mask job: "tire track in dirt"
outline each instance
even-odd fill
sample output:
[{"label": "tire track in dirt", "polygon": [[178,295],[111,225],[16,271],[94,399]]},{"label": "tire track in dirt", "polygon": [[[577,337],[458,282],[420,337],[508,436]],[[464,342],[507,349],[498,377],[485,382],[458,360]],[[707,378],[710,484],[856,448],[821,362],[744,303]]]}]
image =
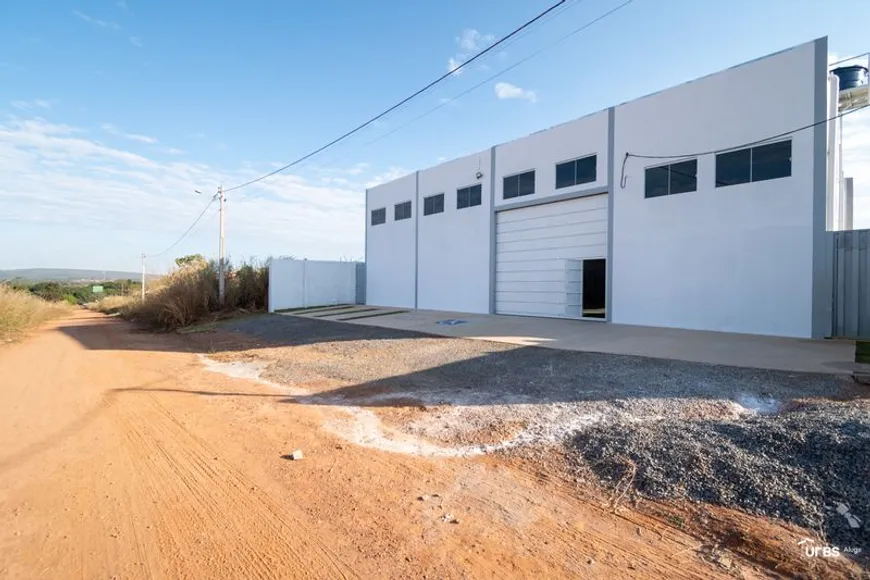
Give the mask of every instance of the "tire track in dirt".
[{"label": "tire track in dirt", "polygon": [[[189,432],[168,410],[150,395],[135,397],[135,409],[132,402],[120,406],[121,429],[127,432],[133,460],[139,471],[144,472],[150,486],[144,498],[157,498],[161,503],[158,511],[170,508],[174,518],[161,517],[161,527],[174,540],[170,552],[181,559],[178,567],[199,570],[216,566],[222,573],[240,577],[271,578],[328,576],[344,579],[355,575],[329,548],[304,526],[299,519],[289,515],[214,451],[209,445]],[[209,538],[195,537],[201,530],[208,530]],[[202,554],[204,550],[210,554],[203,560]]]},{"label": "tire track in dirt", "polygon": [[[692,545],[688,537],[678,538],[673,535],[649,532],[645,539],[635,535],[636,525],[630,520],[614,522],[614,515],[595,503],[584,500],[571,492],[552,485],[548,486],[546,495],[531,491],[540,489],[540,479],[536,474],[514,469],[509,475],[503,472],[501,477],[495,477],[488,471],[480,469],[470,471],[455,481],[443,499],[444,510],[460,515],[462,510],[469,514],[484,513],[500,514],[504,517],[488,520],[490,533],[521,535],[523,546],[562,546],[556,551],[570,555],[564,565],[575,574],[586,575],[594,571],[594,562],[605,560],[644,571],[656,577],[677,578],[710,578],[722,575],[712,567],[707,571],[687,570],[681,561],[662,559],[661,552],[676,553]],[[583,503],[593,517],[576,520],[576,503]],[[506,486],[503,479],[506,475],[520,485]],[[485,565],[481,558],[474,558],[475,565]]]},{"label": "tire track in dirt", "polygon": [[[16,348],[14,356],[0,356],[0,375],[15,386],[6,393],[0,388],[0,448],[8,455],[26,451],[0,475],[0,515],[12,514],[9,525],[0,526],[0,577],[28,579],[37,577],[102,578],[346,578],[358,575],[375,578],[549,578],[553,577],[678,578],[714,577],[722,574],[685,548],[693,542],[690,535],[664,525],[661,533],[627,505],[624,517],[605,508],[606,501],[577,495],[571,484],[544,478],[511,459],[497,456],[440,459],[391,453],[349,444],[322,429],[323,420],[341,416],[341,409],[301,404],[262,386],[203,372],[195,353],[214,351],[215,336],[181,337],[139,333],[122,321],[83,313],[61,327],[36,337],[33,347]],[[288,448],[304,448],[306,461],[288,464],[276,458]],[[442,493],[444,506],[418,496]],[[441,519],[450,510],[461,522],[455,525]],[[636,526],[644,527],[643,538],[635,538]],[[19,426],[2,425],[4,418],[13,419]],[[13,401],[21,407],[12,412],[6,404]],[[60,368],[46,362],[64,360]]]},{"label": "tire track in dirt", "polygon": [[[678,578],[708,578],[722,574],[714,568],[701,572],[685,570],[685,562],[669,559],[662,561],[661,552],[683,553],[693,545],[690,537],[661,531],[661,527],[650,521],[643,524],[643,528],[656,530],[644,539],[636,537],[637,522],[619,517],[598,503],[587,501],[577,496],[576,491],[551,485],[546,497],[540,496],[540,478],[536,473],[524,468],[514,469],[510,476],[511,482],[508,486],[502,476],[490,479],[477,475],[479,471],[474,468],[463,471],[463,476],[451,483],[452,490],[442,497],[442,507],[452,495],[456,497],[456,508],[471,513],[492,516],[487,529],[478,530],[483,535],[521,536],[520,547],[558,545],[563,553],[571,554],[564,566],[573,574],[589,574],[589,569],[585,567],[590,555],[628,562],[635,568],[644,568],[661,577]],[[476,570],[484,570],[490,575],[498,576],[505,570],[487,555],[464,551],[463,556]],[[552,517],[553,513],[573,513],[578,502],[598,517],[593,525]],[[449,540],[444,531],[443,523],[438,514],[424,522],[424,535],[429,534],[439,541]],[[390,461],[381,459],[381,452],[369,456],[374,471],[394,469]],[[350,405],[331,408],[326,416],[348,413],[355,419],[358,415],[358,409]],[[615,539],[613,525],[595,528],[602,523],[617,520],[624,528],[622,537]],[[385,445],[371,444],[370,447],[401,453],[402,446],[390,445],[391,441],[378,439]],[[264,383],[272,388],[281,387],[261,379],[257,371],[242,379]],[[380,430],[380,418],[368,410],[369,417],[377,424],[369,430],[374,433]],[[219,365],[210,364],[210,370],[223,371]],[[449,456],[451,448],[443,447],[444,455]],[[336,433],[346,439],[346,434],[339,428]],[[327,419],[326,426],[335,423],[335,419]]]}]

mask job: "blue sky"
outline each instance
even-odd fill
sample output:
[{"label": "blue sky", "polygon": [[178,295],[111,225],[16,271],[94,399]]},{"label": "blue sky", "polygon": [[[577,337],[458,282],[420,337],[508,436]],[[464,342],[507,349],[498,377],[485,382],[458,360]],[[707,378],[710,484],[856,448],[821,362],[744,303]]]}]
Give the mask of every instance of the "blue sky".
[{"label": "blue sky", "polygon": [[[539,0],[498,0],[261,2],[137,0],[33,0],[0,5],[0,268],[69,267],[138,270],[140,253],[160,253],[184,231],[209,200],[192,192],[212,193],[220,182],[229,187],[297,158],[344,132],[445,72],[452,59],[461,60],[553,3]],[[869,51],[870,1],[850,0],[636,0],[599,23],[415,122],[414,118],[546,46],[572,30],[621,4],[623,0],[569,0],[568,8],[380,122],[285,174],[229,195],[226,244],[233,259],[279,255],[329,259],[363,257],[364,189],[370,185],[749,60],[828,34],[830,52],[842,57]],[[856,227],[870,227],[870,117],[862,112],[847,119],[847,170],[857,178]],[[217,248],[217,217],[211,209],[201,224],[171,252],[148,261],[149,271],[166,271],[175,255],[198,252],[213,256]]]}]

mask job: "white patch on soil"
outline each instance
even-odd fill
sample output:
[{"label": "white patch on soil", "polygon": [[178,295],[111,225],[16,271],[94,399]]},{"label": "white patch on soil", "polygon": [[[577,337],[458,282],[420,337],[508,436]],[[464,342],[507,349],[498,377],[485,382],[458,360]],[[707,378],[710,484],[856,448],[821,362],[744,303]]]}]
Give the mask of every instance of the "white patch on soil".
[{"label": "white patch on soil", "polygon": [[742,409],[744,413],[750,413],[766,415],[778,413],[782,408],[782,403],[774,399],[767,397],[762,397],[752,394],[743,393],[737,396],[737,403]]},{"label": "white patch on soil", "polygon": [[493,445],[476,445],[453,447],[447,447],[436,445],[416,436],[403,433],[395,429],[384,426],[379,417],[372,411],[355,407],[335,407],[346,413],[348,418],[329,421],[324,425],[326,429],[352,443],[365,447],[403,454],[431,457],[465,457],[479,455],[506,448],[512,442],[504,442]]},{"label": "white patch on soil", "polygon": [[225,362],[216,361],[200,353],[199,357],[206,370],[227,376],[231,378],[252,380],[293,395],[307,395],[307,391],[300,389],[293,388],[261,378],[262,374],[270,364],[256,361],[246,362],[241,361]]},{"label": "white patch on soil", "polygon": [[[416,436],[402,433],[394,429],[385,427],[374,412],[355,406],[340,405],[332,407],[346,414],[347,418],[328,421],[325,426],[328,430],[350,442],[365,447],[398,453],[434,457],[461,457],[479,455],[497,450],[509,446],[510,442],[493,445],[479,445],[456,447],[445,447],[433,444]],[[269,365],[264,362],[247,362],[237,361],[226,363],[213,360],[204,355],[199,356],[207,370],[233,378],[256,381],[291,395],[305,396],[310,394],[305,389],[292,388],[260,377]]]},{"label": "white patch on soil", "polygon": [[[340,414],[327,420],[324,427],[337,436],[357,445],[396,453],[432,457],[466,457],[529,445],[558,445],[577,432],[594,425],[617,421],[625,424],[649,422],[678,417],[688,421],[711,419],[718,420],[738,420],[750,415],[778,413],[783,405],[776,399],[743,392],[733,400],[725,398],[700,399],[692,398],[638,398],[598,400],[537,401],[531,396],[489,392],[478,390],[374,393],[361,398],[325,393],[314,393],[263,379],[262,375],[270,363],[260,361],[224,363],[199,355],[206,369],[234,378],[254,380],[295,397],[300,404],[312,404],[337,410]],[[374,403],[387,404],[394,399],[398,401],[415,400],[428,410],[399,428],[385,425],[375,411],[367,407]],[[493,430],[507,439],[487,444],[477,443]]]}]

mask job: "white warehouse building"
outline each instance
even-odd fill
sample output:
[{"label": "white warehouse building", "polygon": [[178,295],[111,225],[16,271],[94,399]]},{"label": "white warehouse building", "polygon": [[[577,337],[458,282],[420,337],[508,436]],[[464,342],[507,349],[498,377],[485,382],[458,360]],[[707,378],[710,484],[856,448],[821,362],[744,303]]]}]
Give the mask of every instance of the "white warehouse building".
[{"label": "white warehouse building", "polygon": [[831,299],[826,224],[829,201],[827,137],[829,102],[826,37],[532,134],[380,185],[366,191],[366,303],[379,306],[595,320],[614,323],[798,337],[823,337],[830,331]]}]

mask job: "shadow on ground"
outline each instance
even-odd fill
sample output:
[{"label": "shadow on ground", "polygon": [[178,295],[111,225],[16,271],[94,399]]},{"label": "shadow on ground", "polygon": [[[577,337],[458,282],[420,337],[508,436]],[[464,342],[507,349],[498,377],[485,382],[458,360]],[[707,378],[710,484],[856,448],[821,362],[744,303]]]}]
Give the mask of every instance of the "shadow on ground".
[{"label": "shadow on ground", "polygon": [[[822,530],[843,546],[864,546],[866,528],[852,529],[842,515],[825,506],[844,504],[863,520],[870,508],[861,459],[870,449],[870,421],[862,394],[846,378],[830,375],[740,368],[643,357],[570,351],[452,338],[316,319],[282,316],[261,316],[219,323],[215,329],[186,336],[107,332],[108,325],[127,323],[101,318],[78,320],[60,329],[90,349],[157,350],[214,354],[218,365],[244,371],[305,394],[296,397],[283,393],[199,391],[145,386],[124,392],[173,392],[212,397],[257,397],[289,404],[403,409],[403,430],[447,445],[457,441],[471,442],[482,433],[495,433],[495,441],[515,439],[523,444],[562,444],[572,463],[592,470],[599,481],[617,488],[630,478],[636,491],[658,498],[683,498],[720,504]],[[108,335],[121,336],[121,344],[108,340]]]},{"label": "shadow on ground", "polygon": [[[262,378],[312,393],[308,396],[291,398],[288,402],[322,405],[391,406],[407,407],[410,401],[425,405],[451,404],[472,405],[554,404],[561,402],[596,401],[615,402],[636,399],[739,399],[761,411],[773,411],[776,404],[798,398],[849,395],[850,382],[840,376],[744,368],[635,356],[569,351],[439,336],[413,332],[291,316],[265,315],[221,322],[207,331],[180,336],[174,333],[159,334],[143,331],[121,334],[122,341],[108,339],[120,335],[109,331],[107,325],[130,324],[120,320],[98,317],[74,320],[59,329],[89,349],[163,351],[214,354],[243,351],[251,355],[268,348],[269,365]],[[222,395],[226,393],[196,393]]]}]

